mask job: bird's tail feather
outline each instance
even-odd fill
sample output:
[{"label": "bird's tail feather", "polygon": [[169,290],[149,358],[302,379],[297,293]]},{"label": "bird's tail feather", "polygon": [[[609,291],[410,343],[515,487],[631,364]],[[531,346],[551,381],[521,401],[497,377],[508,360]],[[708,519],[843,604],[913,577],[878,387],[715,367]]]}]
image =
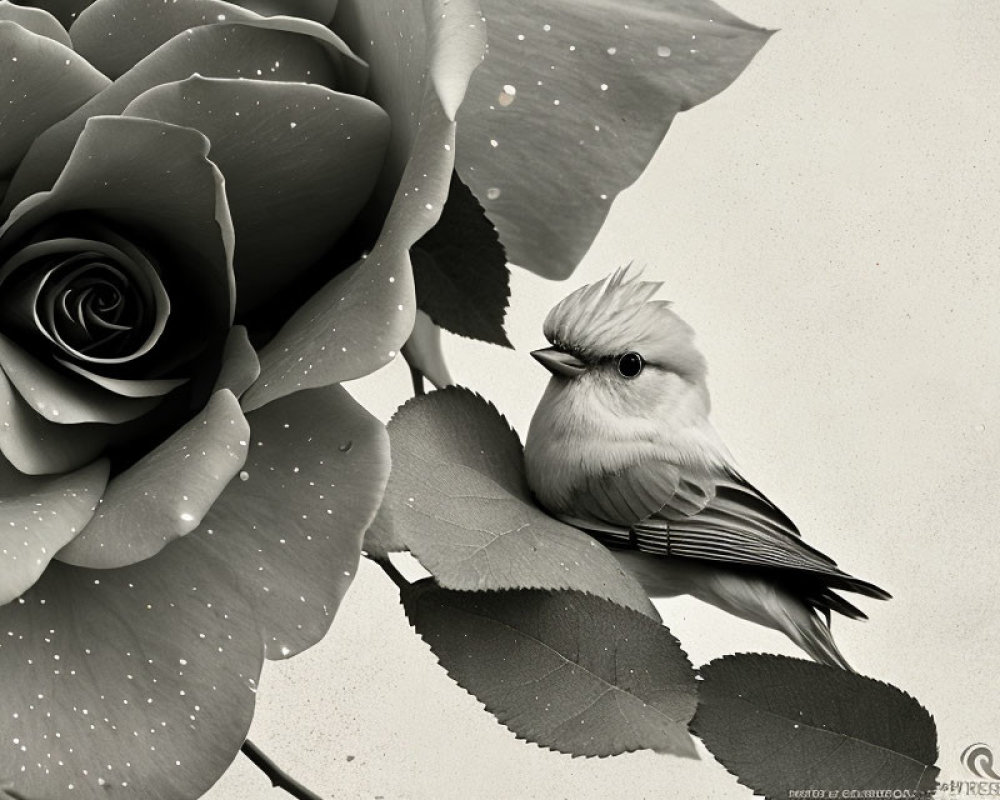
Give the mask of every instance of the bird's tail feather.
[{"label": "bird's tail feather", "polygon": [[783,631],[813,659],[820,663],[838,667],[851,672],[855,672],[839,650],[834,641],[829,626],[815,611],[804,606],[788,616],[789,625]]},{"label": "bird's tail feather", "polygon": [[849,618],[863,620],[867,620],[868,616],[863,611],[828,587],[821,587],[819,590],[804,596],[805,601],[821,612],[829,624],[830,611],[835,611]]},{"label": "bird's tail feather", "polygon": [[822,604],[799,596],[788,589],[761,576],[720,569],[705,572],[691,593],[703,600],[735,615],[784,633],[815,660],[821,663],[837,666],[849,671],[853,670],[834,642],[828,623],[823,620],[818,611],[833,608],[844,613],[852,609],[861,615],[860,611],[835,594],[828,592],[845,607],[840,607],[828,597]]}]

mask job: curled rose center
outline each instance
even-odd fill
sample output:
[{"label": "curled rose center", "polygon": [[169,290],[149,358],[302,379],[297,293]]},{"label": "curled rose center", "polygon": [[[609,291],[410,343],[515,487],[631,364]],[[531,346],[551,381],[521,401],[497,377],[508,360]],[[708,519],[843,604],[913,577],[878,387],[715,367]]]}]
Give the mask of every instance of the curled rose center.
[{"label": "curled rose center", "polygon": [[58,344],[68,352],[77,353],[89,358],[117,358],[132,354],[148,336],[150,319],[146,305],[127,274],[113,265],[92,259],[100,255],[95,253],[83,253],[48,273],[36,300],[35,314]]},{"label": "curled rose center", "polygon": [[18,320],[22,335],[41,336],[60,351],[61,358],[84,365],[107,365],[124,364],[150,352],[163,333],[170,308],[168,297],[156,269],[140,249],[105,231],[101,239],[68,237],[48,239],[31,243],[18,250],[0,269],[0,282],[5,284],[3,294],[13,319]]}]

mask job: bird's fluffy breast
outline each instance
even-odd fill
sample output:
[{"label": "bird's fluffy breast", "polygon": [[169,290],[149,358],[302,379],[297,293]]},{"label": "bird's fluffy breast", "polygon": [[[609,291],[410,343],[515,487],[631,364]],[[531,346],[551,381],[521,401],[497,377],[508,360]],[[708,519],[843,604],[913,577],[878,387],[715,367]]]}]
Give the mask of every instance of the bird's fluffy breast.
[{"label": "bird's fluffy breast", "polygon": [[716,470],[728,461],[728,455],[706,418],[703,394],[694,391],[672,400],[669,414],[631,415],[602,401],[601,391],[584,380],[567,381],[557,378],[550,382],[531,422],[525,446],[525,456],[528,481],[541,504],[553,512],[573,514],[570,504],[573,493],[591,476],[618,471],[648,459],[665,459],[700,470]]}]

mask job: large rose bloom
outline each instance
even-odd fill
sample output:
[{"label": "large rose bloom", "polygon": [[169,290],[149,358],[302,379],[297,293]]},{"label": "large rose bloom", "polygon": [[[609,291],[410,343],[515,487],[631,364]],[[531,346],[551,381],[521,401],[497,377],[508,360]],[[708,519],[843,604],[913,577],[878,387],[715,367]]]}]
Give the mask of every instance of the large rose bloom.
[{"label": "large rose bloom", "polygon": [[[13,797],[198,797],[232,761],[249,726],[262,660],[296,654],[323,636],[357,567],[363,533],[376,512],[389,470],[385,432],[339,385],[393,359],[412,329],[415,310],[408,249],[438,220],[454,166],[483,203],[515,262],[552,277],[568,275],[591,241],[617,192],[641,173],[674,115],[726,87],[766,37],[705,0],[579,4],[556,0],[374,0],[245,0],[38,0],[31,9],[0,2],[0,493],[0,716],[8,745],[0,750],[0,787]],[[468,83],[484,52],[483,10],[490,29],[489,56]]]},{"label": "large rose bloom", "polygon": [[[0,787],[16,797],[99,796],[115,789],[149,798],[198,796],[235,756],[249,725],[262,660],[296,654],[323,636],[356,569],[363,532],[375,513],[388,475],[385,430],[337,385],[392,360],[412,327],[415,306],[407,250],[439,216],[453,166],[454,114],[482,46],[473,14],[431,19],[385,4],[394,21],[395,47],[408,42],[408,54],[378,72],[337,36],[332,3],[304,4],[314,19],[269,16],[216,0],[198,2],[96,2],[85,9],[53,4],[56,14],[0,3],[0,124],[0,515],[0,660],[3,733]],[[365,33],[363,16],[340,4],[352,37]],[[371,99],[398,91],[406,95],[385,106]],[[437,88],[434,77],[447,68],[447,86]],[[461,37],[443,36],[449,26],[461,26]]]}]

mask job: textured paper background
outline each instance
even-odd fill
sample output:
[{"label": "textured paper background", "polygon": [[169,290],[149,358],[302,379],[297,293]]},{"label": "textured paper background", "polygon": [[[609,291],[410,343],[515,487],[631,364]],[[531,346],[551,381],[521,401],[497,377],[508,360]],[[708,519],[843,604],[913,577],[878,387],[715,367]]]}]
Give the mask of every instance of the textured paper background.
[{"label": "textured paper background", "polygon": [[[619,198],[597,243],[571,281],[554,285],[515,270],[508,329],[517,353],[452,338],[445,343],[455,378],[491,398],[523,434],[547,375],[526,354],[541,344],[540,323],[549,306],[570,290],[632,259],[666,284],[664,294],[695,328],[710,365],[715,421],[749,477],[796,520],[806,537],[854,573],[889,588],[895,600],[862,602],[870,622],[834,621],[834,631],[843,651],[860,671],[906,688],[933,711],[940,731],[942,778],[973,780],[958,759],[966,745],[991,742],[1000,757],[1000,615],[996,607],[1000,497],[1000,130],[1000,3],[974,0],[815,3],[798,0],[729,0],[726,7],[757,24],[781,29],[737,83],[713,101],[679,117],[656,159],[638,184]],[[752,796],[708,756],[699,763],[646,754],[599,760],[570,759],[517,741],[450,680],[405,623],[393,585],[365,564],[326,640],[304,656],[266,669],[252,736],[289,771],[325,798],[739,798]],[[696,665],[727,652],[760,650],[800,655],[783,637],[684,599],[660,607]],[[350,390],[385,420],[410,391],[405,365],[397,363]],[[242,757],[209,794],[210,800],[281,797]]]}]

